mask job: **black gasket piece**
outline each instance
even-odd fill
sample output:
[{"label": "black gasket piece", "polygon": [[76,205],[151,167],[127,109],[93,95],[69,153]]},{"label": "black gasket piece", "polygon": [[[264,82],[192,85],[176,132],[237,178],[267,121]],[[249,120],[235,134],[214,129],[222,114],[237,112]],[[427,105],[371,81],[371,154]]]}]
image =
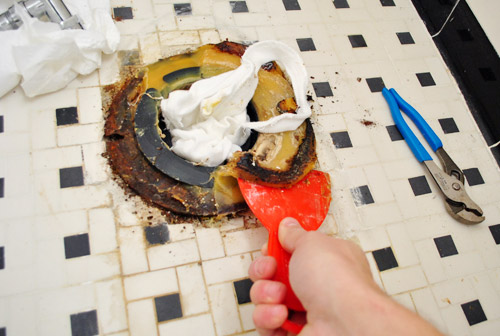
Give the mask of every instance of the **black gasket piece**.
[{"label": "black gasket piece", "polygon": [[138,144],[147,159],[159,170],[178,181],[197,186],[209,188],[213,188],[214,182],[211,176],[216,167],[212,167],[198,166],[178,156],[170,150],[166,143],[162,139],[160,135],[160,130],[158,126],[159,118],[159,101],[150,97],[161,97],[156,89],[148,89],[146,94],[143,95],[136,111],[135,118],[135,132]]}]

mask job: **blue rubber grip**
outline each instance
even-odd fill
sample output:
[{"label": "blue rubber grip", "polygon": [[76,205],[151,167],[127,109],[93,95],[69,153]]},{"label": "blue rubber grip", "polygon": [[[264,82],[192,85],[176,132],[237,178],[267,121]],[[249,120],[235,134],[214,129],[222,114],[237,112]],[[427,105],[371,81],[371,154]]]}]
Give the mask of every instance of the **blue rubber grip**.
[{"label": "blue rubber grip", "polygon": [[402,115],[397,101],[392,92],[383,87],[382,93],[388,104],[393,118],[397,127],[404,138],[417,159],[420,162],[432,160],[432,158],[414,134],[405,121]]},{"label": "blue rubber grip", "polygon": [[443,146],[440,139],[433,130],[419,113],[399,95],[393,87],[390,91],[396,100],[399,106],[410,118],[415,124],[423,135],[426,140],[434,152]]}]

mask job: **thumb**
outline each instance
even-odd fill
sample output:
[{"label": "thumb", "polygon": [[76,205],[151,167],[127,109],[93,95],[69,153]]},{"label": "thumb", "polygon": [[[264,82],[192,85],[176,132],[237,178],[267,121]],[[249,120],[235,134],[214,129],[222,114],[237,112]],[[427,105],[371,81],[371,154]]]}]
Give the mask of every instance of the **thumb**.
[{"label": "thumb", "polygon": [[279,228],[278,234],[280,243],[285,250],[290,253],[293,253],[297,246],[297,244],[300,239],[306,232],[301,226],[299,222],[295,218],[287,217],[281,221]]}]

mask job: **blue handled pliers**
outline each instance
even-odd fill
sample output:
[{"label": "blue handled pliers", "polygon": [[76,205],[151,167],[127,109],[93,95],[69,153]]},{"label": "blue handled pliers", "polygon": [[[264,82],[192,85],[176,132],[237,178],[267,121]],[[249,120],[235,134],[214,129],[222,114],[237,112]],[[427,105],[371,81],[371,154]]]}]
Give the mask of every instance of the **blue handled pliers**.
[{"label": "blue handled pliers", "polygon": [[[383,88],[382,93],[388,104],[393,118],[397,127],[419,162],[424,164],[433,178],[445,197],[445,207],[452,217],[465,224],[476,224],[482,222],[485,218],[482,210],[467,194],[464,187],[464,175],[461,170],[453,161],[443,148],[442,142],[432,129],[419,113],[401,97],[394,89],[389,89]],[[441,162],[444,170],[442,170],[435,164],[432,158],[408,126],[401,113],[400,108],[413,121]]]}]

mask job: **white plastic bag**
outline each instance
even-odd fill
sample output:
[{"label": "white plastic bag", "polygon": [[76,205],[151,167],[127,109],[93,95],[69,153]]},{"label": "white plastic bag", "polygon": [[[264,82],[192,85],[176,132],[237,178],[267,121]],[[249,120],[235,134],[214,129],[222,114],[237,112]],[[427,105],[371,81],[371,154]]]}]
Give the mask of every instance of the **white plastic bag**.
[{"label": "white plastic bag", "polygon": [[16,12],[21,15],[24,23],[18,30],[0,32],[0,42],[6,52],[0,54],[0,97],[16,86],[22,78],[21,86],[27,96],[32,97],[42,94],[59,90],[64,87],[79,74],[85,75],[91,73],[101,65],[101,53],[112,53],[117,49],[120,37],[119,33],[110,15],[110,6],[108,0],[64,0],[66,5],[72,14],[77,14],[85,30],[75,29],[61,30],[58,24],[50,22],[45,22],[32,18],[17,7]]}]

